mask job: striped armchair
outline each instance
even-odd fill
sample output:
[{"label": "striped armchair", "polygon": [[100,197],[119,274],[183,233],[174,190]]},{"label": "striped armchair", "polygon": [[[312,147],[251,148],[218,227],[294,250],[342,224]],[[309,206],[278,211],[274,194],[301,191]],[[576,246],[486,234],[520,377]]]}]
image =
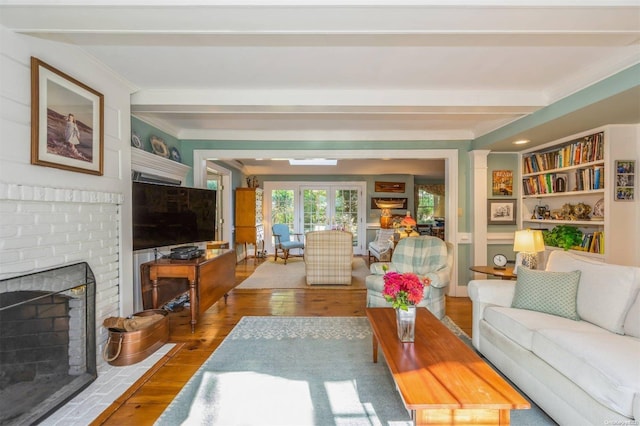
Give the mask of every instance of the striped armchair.
[{"label": "striped armchair", "polygon": [[421,277],[430,277],[431,285],[425,291],[423,301],[417,305],[427,307],[437,318],[442,319],[445,315],[445,293],[448,286],[453,265],[453,245],[438,238],[430,236],[420,236],[401,239],[393,253],[390,263],[385,262],[371,264],[370,269],[372,275],[367,276],[366,280],[367,294],[367,307],[391,307],[390,303],[385,300],[382,294],[384,283],[383,277],[384,273],[383,266],[387,266],[389,271],[394,271],[402,273],[412,272]]},{"label": "striped armchair", "polygon": [[307,285],[330,285],[334,284],[351,285],[353,253],[353,234],[347,231],[331,230],[325,231],[313,231],[305,234],[306,246],[304,255],[305,261],[306,279]]}]

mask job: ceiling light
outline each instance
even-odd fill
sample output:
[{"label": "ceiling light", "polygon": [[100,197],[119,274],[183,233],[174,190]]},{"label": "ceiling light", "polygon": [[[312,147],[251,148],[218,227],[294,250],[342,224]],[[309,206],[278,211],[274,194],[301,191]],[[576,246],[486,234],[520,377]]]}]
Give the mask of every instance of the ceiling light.
[{"label": "ceiling light", "polygon": [[518,140],[513,142],[514,145],[521,145],[526,144],[530,142],[530,140],[521,139],[523,140]]},{"label": "ceiling light", "polygon": [[336,166],[337,164],[337,159],[289,159],[290,165],[315,165]]}]

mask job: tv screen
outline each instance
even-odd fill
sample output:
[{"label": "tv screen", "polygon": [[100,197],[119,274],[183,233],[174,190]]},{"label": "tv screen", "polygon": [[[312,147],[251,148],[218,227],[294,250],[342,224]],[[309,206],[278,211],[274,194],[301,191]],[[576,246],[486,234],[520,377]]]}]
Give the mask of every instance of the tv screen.
[{"label": "tv screen", "polygon": [[132,194],[133,212],[133,251],[138,250],[197,242],[210,241],[215,239],[216,213],[216,191],[204,189],[139,182],[134,182]]}]

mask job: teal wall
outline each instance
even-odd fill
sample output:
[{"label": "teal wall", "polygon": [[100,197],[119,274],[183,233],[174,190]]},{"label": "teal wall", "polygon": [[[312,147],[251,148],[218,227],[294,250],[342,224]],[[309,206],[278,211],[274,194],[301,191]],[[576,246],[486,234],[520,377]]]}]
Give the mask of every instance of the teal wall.
[{"label": "teal wall", "polygon": [[[488,198],[497,199],[513,199],[517,200],[520,195],[520,179],[518,173],[518,154],[514,153],[490,153],[487,158],[487,190]],[[496,196],[492,195],[492,176],[494,170],[511,170],[513,173],[513,194],[510,196]],[[487,246],[487,265],[492,265],[492,260],[494,255],[500,253],[506,255],[509,260],[515,260],[515,255],[512,245],[498,244],[491,244]],[[514,233],[517,229],[517,225],[488,225],[488,233]],[[516,218],[521,213],[516,211]]]},{"label": "teal wall", "polygon": [[173,148],[177,149],[180,154],[182,159],[181,162],[184,163],[184,155],[182,155],[181,146],[181,141],[175,137],[150,125],[144,121],[140,120],[135,117],[131,117],[131,127],[132,135],[135,134],[139,136],[143,144],[143,149],[148,152],[153,152],[150,140],[151,136],[156,136],[164,140],[169,150]]}]

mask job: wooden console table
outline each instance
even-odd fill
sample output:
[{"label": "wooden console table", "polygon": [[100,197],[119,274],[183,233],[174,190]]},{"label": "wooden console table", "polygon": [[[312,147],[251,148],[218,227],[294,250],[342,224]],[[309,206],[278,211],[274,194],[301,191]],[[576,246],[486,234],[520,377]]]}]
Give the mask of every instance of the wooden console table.
[{"label": "wooden console table", "polygon": [[407,409],[412,411],[414,425],[466,425],[470,424],[497,425],[507,425],[510,421],[510,409],[530,409],[530,403],[462,341],[425,308],[417,308],[415,343],[401,343],[397,336],[395,312],[392,308],[367,308],[366,313],[373,332],[373,362],[377,362],[379,345],[382,350],[396,386]]},{"label": "wooden console table", "polygon": [[141,278],[143,297],[143,305],[145,309],[156,309],[188,290],[190,298],[191,324],[191,331],[194,332],[198,317],[223,296],[226,302],[228,292],[235,287],[235,251],[227,249],[210,249],[205,251],[205,255],[196,259],[186,260],[161,259],[141,264]]}]

